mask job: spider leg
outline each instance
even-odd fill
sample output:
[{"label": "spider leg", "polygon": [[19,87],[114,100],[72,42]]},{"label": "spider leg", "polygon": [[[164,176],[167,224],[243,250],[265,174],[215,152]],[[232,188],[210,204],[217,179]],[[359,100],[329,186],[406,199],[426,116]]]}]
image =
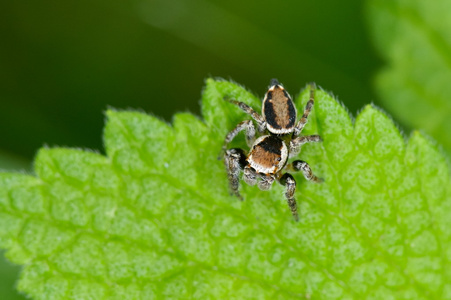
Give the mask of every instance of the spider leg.
[{"label": "spider leg", "polygon": [[292,175],[288,173],[284,173],[279,180],[280,184],[284,185],[286,187],[285,192],[285,197],[292,213],[294,220],[298,223],[299,219],[297,208],[297,204],[294,196],[296,188],[296,182]]},{"label": "spider leg", "polygon": [[[299,216],[298,216],[296,200],[295,201],[294,195],[296,187],[296,182],[292,175],[288,173],[286,173],[280,177],[279,182],[286,187],[285,194],[287,201],[295,221],[299,221]],[[323,180],[314,175],[309,165],[305,161],[297,160],[292,163],[291,167],[296,171],[301,171],[306,179],[314,182],[319,183],[323,182]]]},{"label": "spider leg", "polygon": [[298,137],[290,141],[289,150],[289,158],[297,156],[299,153],[303,144],[311,142],[321,142],[322,140],[320,136],[318,135],[309,135],[311,136],[306,136]]},{"label": "spider leg", "polygon": [[272,187],[271,186],[275,179],[274,175],[260,175],[261,180],[258,182],[258,186],[260,190],[268,190]]},{"label": "spider leg", "polygon": [[313,173],[309,165],[305,161],[299,160],[297,160],[292,163],[292,165],[294,170],[297,171],[302,171],[303,174],[306,179],[306,180],[311,181],[316,183],[320,183],[324,181],[323,179],[319,178],[315,175]]},{"label": "spider leg", "polygon": [[307,122],[308,117],[314,104],[314,97],[315,85],[312,83],[310,86],[310,98],[305,107],[303,115],[295,127],[293,135],[295,137],[299,135],[302,131]]},{"label": "spider leg", "polygon": [[231,194],[237,196],[241,201],[243,198],[239,192],[239,177],[240,173],[243,169],[246,162],[246,155],[242,149],[234,148],[235,149],[230,149],[226,151],[225,156],[225,163],[227,171],[229,183],[230,191]]},{"label": "spider leg", "polygon": [[261,133],[265,131],[266,127],[266,122],[264,118],[250,107],[246,104],[242,102],[231,99],[226,99],[225,97],[225,100],[231,103],[236,105],[243,111],[248,114],[257,122],[258,126],[258,131]]},{"label": "spider leg", "polygon": [[255,140],[255,128],[252,121],[250,120],[245,120],[247,121],[240,122],[233,130],[228,133],[224,141],[224,144],[218,159],[221,159],[222,155],[226,150],[228,145],[238,134],[240,132],[244,130],[246,131],[246,142],[250,148]]},{"label": "spider leg", "polygon": [[247,184],[252,186],[256,184],[257,182],[257,175],[255,171],[255,170],[248,166],[247,165],[244,169],[244,173],[243,178],[244,180]]}]

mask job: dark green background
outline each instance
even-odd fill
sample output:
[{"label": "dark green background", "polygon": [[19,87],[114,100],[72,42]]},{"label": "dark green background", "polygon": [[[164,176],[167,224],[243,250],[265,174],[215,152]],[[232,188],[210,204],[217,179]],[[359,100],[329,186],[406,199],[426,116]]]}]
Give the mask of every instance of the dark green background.
[{"label": "dark green background", "polygon": [[[44,145],[91,148],[103,151],[101,135],[104,121],[103,111],[108,107],[141,109],[170,121],[173,114],[180,111],[200,112],[199,101],[204,79],[209,76],[221,77],[241,83],[259,95],[263,95],[271,77],[277,77],[292,94],[297,94],[306,83],[313,81],[338,96],[354,114],[366,103],[377,102],[371,83],[373,76],[381,65],[371,44],[366,24],[362,1],[352,0],[346,2],[333,0],[309,1],[221,1],[206,0],[174,1],[158,0],[113,2],[100,0],[56,1],[43,0],[39,1],[0,1],[0,169],[30,169],[32,159],[38,148]],[[12,289],[18,270],[5,262],[0,262],[0,299],[19,299]]]}]

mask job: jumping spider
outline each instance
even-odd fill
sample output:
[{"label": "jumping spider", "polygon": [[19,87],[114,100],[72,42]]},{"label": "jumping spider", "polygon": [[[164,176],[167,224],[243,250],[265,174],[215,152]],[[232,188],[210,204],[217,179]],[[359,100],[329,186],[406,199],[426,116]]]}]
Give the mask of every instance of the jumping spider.
[{"label": "jumping spider", "polygon": [[[287,164],[288,159],[294,157],[299,154],[302,145],[309,142],[321,142],[320,135],[299,136],[305,125],[310,112],[314,104],[314,86],[310,86],[310,97],[302,117],[296,125],[296,109],[291,98],[282,86],[276,79],[272,79],[262,104],[262,116],[246,104],[235,100],[224,99],[236,105],[255,120],[257,124],[258,132],[263,135],[256,139],[256,130],[252,121],[248,120],[241,122],[231,131],[226,136],[222,150],[225,155],[225,163],[227,170],[231,193],[243,201],[243,199],[239,192],[239,176],[242,170],[244,173],[243,178],[245,182],[251,186],[257,184],[261,190],[268,190],[275,180],[286,187],[285,196],[295,221],[299,220],[296,201],[294,197],[296,183],[292,175],[288,173],[281,174],[283,170],[301,171],[307,180],[319,183],[323,181],[313,174],[309,165],[301,160],[295,160],[291,164]],[[244,150],[237,148],[227,150],[227,145],[243,130],[245,129],[246,141],[250,149],[248,155]]]}]

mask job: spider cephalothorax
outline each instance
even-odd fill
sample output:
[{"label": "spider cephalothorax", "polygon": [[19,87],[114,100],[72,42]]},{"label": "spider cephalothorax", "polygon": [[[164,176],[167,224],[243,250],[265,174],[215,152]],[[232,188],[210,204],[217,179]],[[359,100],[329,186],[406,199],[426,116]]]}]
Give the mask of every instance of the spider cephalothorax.
[{"label": "spider cephalothorax", "polygon": [[[305,108],[303,116],[296,125],[296,109],[291,98],[283,87],[277,80],[273,79],[262,103],[262,116],[243,102],[227,99],[230,102],[238,106],[252,117],[257,123],[258,132],[262,135],[256,139],[256,130],[252,121],[247,120],[240,123],[226,136],[223,148],[231,192],[243,201],[243,199],[239,192],[239,174],[243,171],[243,180],[250,185],[257,185],[262,190],[268,190],[275,180],[286,187],[285,195],[295,220],[299,219],[294,195],[296,187],[296,183],[292,175],[288,173],[281,174],[285,168],[295,171],[302,171],[304,176],[307,180],[319,183],[323,180],[315,176],[306,162],[299,160],[295,160],[291,164],[287,164],[288,159],[299,154],[302,145],[309,142],[317,142],[321,141],[320,135],[299,136],[305,125],[309,114],[314,104],[314,86],[311,86],[310,98]],[[249,152],[236,148],[227,150],[227,146],[242,130],[245,130],[247,143],[250,148]]]}]

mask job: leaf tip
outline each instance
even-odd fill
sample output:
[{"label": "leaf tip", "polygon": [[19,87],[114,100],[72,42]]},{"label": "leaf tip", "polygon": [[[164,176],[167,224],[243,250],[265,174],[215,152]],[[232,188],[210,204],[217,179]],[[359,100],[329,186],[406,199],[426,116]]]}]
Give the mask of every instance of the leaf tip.
[{"label": "leaf tip", "polygon": [[108,107],[106,111],[104,113],[106,118],[106,122],[108,122],[108,121],[116,118],[119,113],[120,115],[120,111],[114,108],[110,107]]}]

